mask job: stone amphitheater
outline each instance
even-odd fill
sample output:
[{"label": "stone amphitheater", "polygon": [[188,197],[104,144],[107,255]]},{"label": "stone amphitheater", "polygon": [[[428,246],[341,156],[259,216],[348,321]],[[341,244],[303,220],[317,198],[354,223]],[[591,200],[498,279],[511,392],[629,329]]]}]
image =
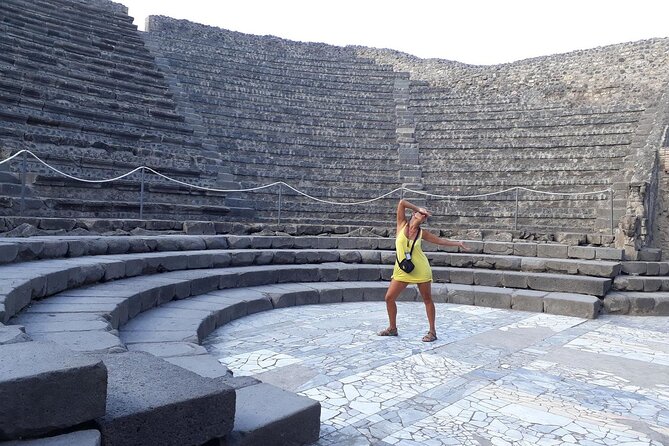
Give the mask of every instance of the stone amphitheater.
[{"label": "stone amphitheater", "polygon": [[[669,261],[669,232],[665,154],[668,143],[669,39],[653,39],[491,66],[419,58],[387,49],[295,42],[269,36],[248,35],[161,16],[149,16],[145,32],[139,32],[125,6],[106,0],[1,0],[0,15],[0,445],[434,445],[669,444]],[[404,338],[381,344],[370,321],[385,325],[383,301],[394,261],[394,214],[401,196],[433,210],[429,228],[439,235],[466,241],[469,251],[427,245],[441,329],[436,347]],[[399,302],[402,312],[423,314],[417,290],[408,288]]]}]

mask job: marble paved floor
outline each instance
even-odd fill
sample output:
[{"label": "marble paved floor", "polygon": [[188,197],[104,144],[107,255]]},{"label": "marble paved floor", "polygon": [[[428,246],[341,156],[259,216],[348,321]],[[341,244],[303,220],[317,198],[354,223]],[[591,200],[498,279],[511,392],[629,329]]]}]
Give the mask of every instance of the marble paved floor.
[{"label": "marble paved floor", "polygon": [[384,302],[362,302],[288,308],[252,315],[223,326],[208,338],[204,346],[238,376],[249,375],[322,402],[320,445],[659,445],[669,445],[669,318],[650,317],[603,316],[595,320],[450,304],[437,304],[438,341],[428,344],[420,340],[427,328],[423,303],[399,302],[399,338],[381,338],[374,333],[387,325]]}]

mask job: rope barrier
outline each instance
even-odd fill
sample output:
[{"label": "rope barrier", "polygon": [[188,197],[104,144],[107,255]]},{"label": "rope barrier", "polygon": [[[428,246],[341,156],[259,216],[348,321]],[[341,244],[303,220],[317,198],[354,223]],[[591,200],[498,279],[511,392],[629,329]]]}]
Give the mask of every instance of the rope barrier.
[{"label": "rope barrier", "polygon": [[408,192],[433,198],[456,200],[480,198],[521,190],[534,193],[558,196],[576,196],[595,195],[614,192],[612,188],[591,192],[568,193],[544,191],[517,186],[494,192],[470,195],[441,195],[418,190],[414,190],[403,186],[371,199],[353,202],[340,202],[322,199],[308,194],[282,181],[278,181],[265,185],[242,189],[220,189],[201,186],[184,182],[161,173],[147,166],[140,166],[124,174],[111,178],[96,180],[92,180],[81,178],[65,173],[44,161],[28,149],[22,149],[13,155],[0,162],[1,165],[10,161],[24,153],[29,154],[42,164],[62,176],[78,181],[89,183],[105,183],[120,180],[141,170],[146,170],[168,181],[199,190],[222,193],[251,192],[278,186],[284,186],[298,194],[315,201],[332,205],[351,206],[365,204],[380,200],[398,192]]}]

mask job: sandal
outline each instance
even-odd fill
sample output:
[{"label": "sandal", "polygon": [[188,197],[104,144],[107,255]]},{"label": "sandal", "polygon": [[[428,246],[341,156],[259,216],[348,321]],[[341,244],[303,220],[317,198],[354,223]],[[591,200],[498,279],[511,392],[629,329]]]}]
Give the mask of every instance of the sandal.
[{"label": "sandal", "polygon": [[423,342],[433,342],[437,340],[438,339],[435,333],[428,331],[424,337],[422,339]]},{"label": "sandal", "polygon": [[389,327],[376,334],[379,336],[398,336],[398,332],[397,328],[391,328]]}]

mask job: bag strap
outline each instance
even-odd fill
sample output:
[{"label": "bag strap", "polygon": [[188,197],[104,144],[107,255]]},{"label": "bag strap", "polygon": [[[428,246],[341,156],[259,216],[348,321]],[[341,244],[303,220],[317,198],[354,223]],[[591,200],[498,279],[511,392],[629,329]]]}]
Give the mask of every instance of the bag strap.
[{"label": "bag strap", "polygon": [[[422,229],[418,231],[417,231],[416,235],[413,241],[409,255],[410,254],[411,256],[416,242],[422,230]],[[396,251],[396,260],[398,264],[400,263],[399,259]],[[403,226],[402,231],[404,231],[404,227]]]}]

